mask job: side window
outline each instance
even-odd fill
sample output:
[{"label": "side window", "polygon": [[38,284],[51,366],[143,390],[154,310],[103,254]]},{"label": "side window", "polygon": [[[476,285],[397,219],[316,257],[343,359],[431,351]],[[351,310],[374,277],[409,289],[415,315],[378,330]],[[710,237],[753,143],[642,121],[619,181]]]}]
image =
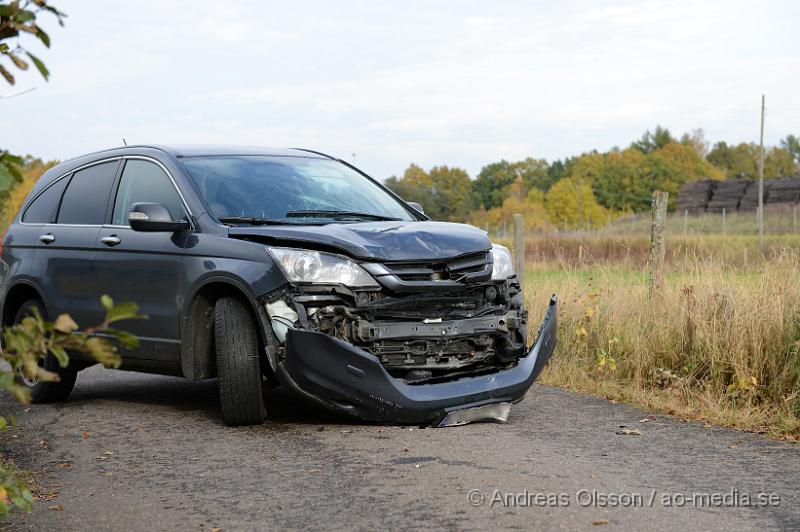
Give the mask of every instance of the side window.
[{"label": "side window", "polygon": [[171,180],[158,165],[148,161],[132,159],[126,161],[115,200],[112,221],[113,225],[127,226],[129,213],[131,205],[138,202],[160,203],[166,207],[172,216],[173,221],[184,218],[184,210],[179,196]]},{"label": "side window", "polygon": [[47,188],[31,203],[22,216],[22,222],[27,223],[54,223],[60,200],[69,179],[64,177],[58,181]]},{"label": "side window", "polygon": [[58,223],[98,225],[104,223],[110,190],[112,186],[119,161],[112,161],[91,166],[83,170],[75,172],[67,187],[62,200],[58,215]]}]

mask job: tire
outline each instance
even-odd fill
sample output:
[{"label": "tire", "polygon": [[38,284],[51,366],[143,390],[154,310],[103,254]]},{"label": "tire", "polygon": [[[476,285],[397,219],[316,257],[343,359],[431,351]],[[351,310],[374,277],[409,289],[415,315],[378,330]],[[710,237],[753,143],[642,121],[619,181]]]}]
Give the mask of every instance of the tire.
[{"label": "tire", "polygon": [[266,409],[263,395],[261,361],[256,325],[248,308],[237,298],[223,297],[217,300],[214,309],[214,332],[219,391],[224,422],[229,426],[262,424],[266,417]]},{"label": "tire", "polygon": [[[21,378],[16,379],[31,391],[31,403],[49,403],[66,401],[74,387],[77,376],[77,371],[74,366],[70,364],[66,368],[62,368],[55,357],[49,353],[40,363],[45,369],[59,375],[60,380],[55,382],[30,382]],[[18,324],[26,317],[32,314],[32,309],[36,308],[44,320],[48,319],[44,306],[40,300],[32,299],[24,302],[17,311],[14,320],[14,324]]]}]

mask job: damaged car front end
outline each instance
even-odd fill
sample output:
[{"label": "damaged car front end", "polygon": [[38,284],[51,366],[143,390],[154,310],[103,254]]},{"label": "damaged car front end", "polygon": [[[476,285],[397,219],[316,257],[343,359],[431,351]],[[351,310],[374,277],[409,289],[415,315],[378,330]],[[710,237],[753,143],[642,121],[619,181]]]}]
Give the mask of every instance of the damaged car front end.
[{"label": "damaged car front end", "polygon": [[[505,420],[511,404],[521,400],[552,354],[556,343],[556,300],[553,296],[531,348],[528,313],[509,250],[490,241],[486,232],[470,225],[429,220],[419,204],[410,204],[352,165],[316,152],[297,150],[279,156],[251,154],[209,154],[184,157],[183,164],[207,205],[208,217],[224,226],[225,243],[249,253],[245,265],[236,264],[232,269],[257,278],[249,298],[258,312],[266,361],[261,360],[259,380],[241,378],[241,385],[230,385],[231,411],[236,414],[243,396],[260,405],[259,389],[276,382],[328,408],[370,420],[392,423],[451,425],[483,419]],[[255,372],[253,364],[239,372],[246,377]],[[255,358],[244,346],[248,354],[243,364]],[[227,368],[230,356],[220,358]],[[251,418],[261,419],[260,409]]]},{"label": "damaged car front end", "polygon": [[556,342],[556,297],[552,297],[532,348],[528,348],[528,315],[508,250],[498,245],[446,259],[422,260],[354,260],[342,255],[298,248],[266,247],[289,281],[285,287],[264,297],[262,303],[270,319],[274,341],[268,348],[269,364],[283,385],[323,406],[368,420],[414,424],[455,425],[486,419],[506,421],[511,404],[520,401],[552,355]]}]

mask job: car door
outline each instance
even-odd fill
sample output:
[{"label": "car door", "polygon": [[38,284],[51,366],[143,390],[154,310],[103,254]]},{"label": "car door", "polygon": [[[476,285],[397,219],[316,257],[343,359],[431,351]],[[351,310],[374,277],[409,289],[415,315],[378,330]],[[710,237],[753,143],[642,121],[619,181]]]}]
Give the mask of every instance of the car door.
[{"label": "car door", "polygon": [[[116,159],[95,163],[79,169],[55,183],[43,192],[41,197],[48,193],[49,199],[42,202],[43,212],[37,211],[33,202],[22,218],[22,224],[32,223],[38,231],[36,252],[32,275],[42,290],[46,306],[53,319],[59,314],[68,313],[82,328],[96,325],[102,321],[104,313],[96,287],[95,249],[98,233],[106,215],[111,190],[120,161]],[[54,219],[50,218],[51,200],[62,191]]]},{"label": "car door", "polygon": [[138,304],[140,312],[148,316],[147,320],[129,320],[114,325],[140,336],[140,346],[124,354],[129,357],[153,361],[155,365],[170,365],[180,361],[180,298],[182,279],[182,253],[189,232],[178,233],[133,231],[128,224],[128,214],[133,203],[142,202],[160,203],[169,210],[174,219],[187,218],[187,211],[174,183],[162,165],[153,160],[141,158],[125,158],[117,185],[108,223],[101,228],[97,236],[96,266],[98,273],[98,289],[118,302],[130,301]]}]

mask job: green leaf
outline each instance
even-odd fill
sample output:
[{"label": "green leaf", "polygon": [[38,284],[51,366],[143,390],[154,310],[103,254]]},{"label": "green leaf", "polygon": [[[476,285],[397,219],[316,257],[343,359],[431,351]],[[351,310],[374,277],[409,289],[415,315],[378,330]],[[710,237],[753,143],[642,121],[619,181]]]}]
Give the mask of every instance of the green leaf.
[{"label": "green leaf", "polygon": [[121,359],[116,351],[115,347],[108,340],[97,337],[91,337],[86,342],[86,346],[92,358],[101,363],[106,367],[118,368],[121,364]]},{"label": "green leaf", "polygon": [[24,10],[18,12],[16,18],[19,23],[25,23],[30,22],[36,19],[35,13],[30,11]]},{"label": "green leaf", "polygon": [[31,60],[33,62],[37,69],[44,78],[45,80],[49,80],[49,71],[41,60],[29,52],[26,51],[26,53]]},{"label": "green leaf", "polygon": [[18,168],[13,164],[5,164],[6,169],[12,176],[17,182],[22,182],[23,178],[22,174]]},{"label": "green leaf", "polygon": [[50,40],[49,35],[45,32],[38,26],[33,26],[35,29],[35,34],[42,42],[45,46],[49,48],[50,46]]},{"label": "green leaf", "polygon": [[3,152],[0,158],[1,159],[8,161],[16,165],[22,165],[25,163],[24,158],[20,156],[14,155],[8,152]]},{"label": "green leaf", "polygon": [[69,362],[69,358],[64,348],[60,346],[51,346],[50,351],[58,361],[61,368],[66,368]]},{"label": "green leaf", "polygon": [[8,427],[8,423],[5,417],[4,416],[0,416],[0,431],[5,432],[6,432]]},{"label": "green leaf", "polygon": [[60,26],[64,26],[63,18],[68,16],[66,14],[47,4],[45,0],[33,0],[33,3],[42,9],[48,11],[56,16],[58,20]]},{"label": "green leaf", "polygon": [[145,316],[138,314],[138,307],[135,303],[125,302],[116,305],[109,309],[108,310],[106,320],[108,324],[118,321],[128,319],[143,319]]},{"label": "green leaf", "polygon": [[6,80],[9,84],[13,85],[15,84],[15,80],[13,76],[4,66],[0,65],[0,75],[2,75]]},{"label": "green leaf", "polygon": [[[10,49],[8,45],[8,44],[0,42],[0,53],[6,54],[8,53]],[[2,6],[0,6],[0,7],[4,7]]]},{"label": "green leaf", "polygon": [[12,7],[9,5],[0,5],[0,17],[10,17],[13,13]]},{"label": "green leaf", "polygon": [[101,297],[101,303],[103,306],[107,311],[112,309],[114,305],[113,300],[109,295],[105,294],[104,293]]},{"label": "green leaf", "polygon": [[137,336],[131,333],[117,329],[108,328],[104,332],[114,337],[122,346],[126,348],[131,348],[139,346],[139,340]]},{"label": "green leaf", "polygon": [[67,314],[60,314],[54,323],[54,330],[64,333],[69,333],[73,332],[78,329],[77,323]]},{"label": "green leaf", "polygon": [[23,60],[13,53],[10,52],[6,55],[8,55],[17,68],[24,71],[28,69],[28,64]]}]

